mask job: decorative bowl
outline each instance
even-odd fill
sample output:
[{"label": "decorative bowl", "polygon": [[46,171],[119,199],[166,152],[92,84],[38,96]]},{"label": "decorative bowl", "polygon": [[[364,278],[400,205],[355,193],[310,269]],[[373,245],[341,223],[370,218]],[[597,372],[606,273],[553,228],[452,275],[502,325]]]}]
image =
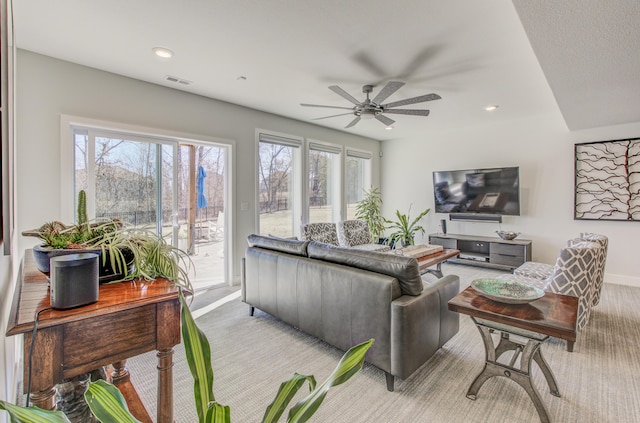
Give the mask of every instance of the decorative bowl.
[{"label": "decorative bowl", "polygon": [[501,239],[506,240],[512,240],[516,238],[516,237],[520,235],[520,232],[504,231],[496,231],[496,232]]},{"label": "decorative bowl", "polygon": [[513,304],[524,304],[532,302],[544,296],[544,291],[537,287],[513,280],[487,279],[476,279],[470,285],[481,295],[492,300],[504,303]]}]

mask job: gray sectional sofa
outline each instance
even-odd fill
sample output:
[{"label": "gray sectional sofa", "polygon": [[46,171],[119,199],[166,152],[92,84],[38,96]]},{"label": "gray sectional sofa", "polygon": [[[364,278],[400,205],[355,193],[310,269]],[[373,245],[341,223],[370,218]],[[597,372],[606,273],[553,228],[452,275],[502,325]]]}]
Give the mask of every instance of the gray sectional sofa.
[{"label": "gray sectional sofa", "polygon": [[366,361],[385,371],[388,390],[394,391],[394,377],[405,379],[421,366],[459,330],[459,315],[448,310],[447,302],[459,292],[459,277],[447,276],[433,283],[422,282],[416,259],[392,254],[342,248],[312,241],[299,241],[251,234],[243,263],[242,286],[242,300],[250,306],[251,315],[257,308],[280,319],[285,322],[342,350],[372,338],[376,340],[367,354]]}]

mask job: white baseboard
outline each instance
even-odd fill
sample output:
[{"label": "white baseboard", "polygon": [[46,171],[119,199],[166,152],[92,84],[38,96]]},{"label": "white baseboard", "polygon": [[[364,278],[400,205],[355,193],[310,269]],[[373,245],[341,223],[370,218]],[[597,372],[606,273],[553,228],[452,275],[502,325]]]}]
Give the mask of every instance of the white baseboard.
[{"label": "white baseboard", "polygon": [[604,279],[604,283],[608,283],[615,284],[631,286],[640,288],[640,277],[636,277],[625,275],[605,274]]}]

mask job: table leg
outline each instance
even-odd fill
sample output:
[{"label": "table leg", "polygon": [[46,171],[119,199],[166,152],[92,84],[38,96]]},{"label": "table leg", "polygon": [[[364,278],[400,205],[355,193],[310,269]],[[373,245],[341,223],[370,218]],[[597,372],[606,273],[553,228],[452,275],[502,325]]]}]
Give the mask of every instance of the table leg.
[{"label": "table leg", "polygon": [[56,390],[53,386],[49,389],[43,390],[44,391],[32,392],[30,395],[30,404],[45,410],[56,410]]},{"label": "table leg", "polygon": [[120,391],[125,399],[130,412],[140,421],[144,423],[152,423],[152,420],[133,385],[130,380],[130,374],[126,366],[126,360],[112,363],[113,370],[111,374],[112,382]]},{"label": "table leg", "polygon": [[469,388],[467,392],[466,397],[472,400],[476,400],[478,392],[482,386],[486,381],[492,377],[502,375],[501,368],[496,372],[496,367],[490,367],[489,363],[485,363],[485,365],[483,369],[480,373],[474,380]]},{"label": "table leg", "polygon": [[574,341],[567,341],[567,351],[569,352],[573,352],[574,350]]},{"label": "table leg", "polygon": [[425,271],[428,273],[430,273],[434,275],[438,278],[443,278],[443,274],[441,269],[441,265],[442,263],[441,262],[436,264],[436,268],[434,269],[429,268]]},{"label": "table leg", "polygon": [[172,359],[173,355],[173,351],[172,347],[167,349],[162,349],[157,351],[158,363],[158,394],[157,423],[173,423],[173,376],[172,371],[173,363]]},{"label": "table leg", "polygon": [[[500,342],[496,347],[490,333],[496,329],[491,329],[479,323],[473,319],[481,335],[485,349],[485,366],[478,376],[473,381],[466,395],[470,400],[476,400],[478,392],[484,383],[492,377],[497,376],[507,377],[515,382],[525,390],[534,404],[542,423],[550,422],[547,410],[531,380],[531,364],[534,360],[541,369],[549,386],[551,393],[556,396],[560,396],[555,379],[540,350],[543,340],[529,339],[526,344],[520,344],[509,339],[509,333],[500,331]],[[497,360],[504,352],[514,350],[514,354],[508,365],[500,363]],[[520,354],[520,369],[512,367]]]},{"label": "table leg", "polygon": [[534,355],[532,359],[536,362],[543,373],[548,384],[551,394],[557,397],[561,396],[554,376],[542,354],[539,348]]},{"label": "table leg", "polygon": [[534,385],[532,383],[529,373],[524,373],[517,370],[505,370],[505,367],[499,364],[488,363],[487,365],[495,374],[491,375],[503,376],[512,380],[522,387],[527,393],[534,404],[542,423],[549,423],[550,421],[546,407],[542,401],[538,392]]}]

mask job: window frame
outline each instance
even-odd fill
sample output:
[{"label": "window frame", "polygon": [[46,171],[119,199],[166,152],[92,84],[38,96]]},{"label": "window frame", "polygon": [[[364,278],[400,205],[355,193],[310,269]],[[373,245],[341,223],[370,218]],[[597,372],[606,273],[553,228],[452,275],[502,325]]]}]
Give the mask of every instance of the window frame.
[{"label": "window frame", "polygon": [[298,199],[300,208],[298,213],[294,213],[294,217],[299,220],[294,225],[293,236],[301,237],[301,224],[309,223],[309,196],[308,192],[309,182],[309,150],[314,149],[322,150],[326,148],[336,152],[340,151],[337,189],[339,189],[338,200],[338,212],[334,212],[334,221],[347,220],[347,161],[350,156],[366,160],[366,165],[362,189],[369,189],[373,184],[373,165],[374,152],[370,150],[360,149],[338,144],[257,128],[255,132],[255,161],[254,165],[255,175],[254,179],[255,223],[256,233],[261,233],[260,222],[260,178],[259,169],[260,139],[261,135],[272,139],[274,143],[281,141],[298,147],[301,155],[301,163],[295,177],[296,189],[299,193]]},{"label": "window frame", "polygon": [[[224,165],[226,170],[225,187],[225,228],[229,228],[230,236],[226,236],[223,249],[226,262],[224,268],[224,277],[228,284],[235,284],[234,278],[236,270],[235,261],[235,245],[236,221],[234,213],[236,186],[235,170],[236,166],[236,141],[231,139],[179,132],[142,126],[62,114],[60,118],[60,175],[61,219],[65,222],[73,222],[75,217],[75,168],[74,157],[75,141],[72,128],[83,128],[122,134],[128,136],[148,137],[158,140],[164,139],[171,142],[193,144],[215,144],[226,148],[227,152]],[[177,173],[173,176],[177,181]]]},{"label": "window frame", "polygon": [[373,153],[369,151],[351,148],[347,147],[346,149],[344,161],[344,180],[343,189],[344,202],[343,213],[344,219],[348,219],[348,208],[349,204],[347,196],[349,180],[348,179],[348,164],[349,158],[355,158],[368,161],[365,163],[363,187],[362,185],[361,190],[369,190],[373,185]]},{"label": "window frame", "polygon": [[333,221],[337,223],[337,221],[342,220],[344,214],[343,207],[345,195],[343,185],[344,187],[344,150],[343,146],[326,142],[310,139],[306,139],[306,173],[306,182],[304,185],[306,191],[304,195],[305,203],[304,207],[303,222],[310,223],[310,205],[308,188],[309,182],[310,155],[311,151],[316,151],[334,154],[338,157],[332,158],[332,166],[336,165],[333,170],[336,173],[331,181],[332,189],[336,194],[333,196],[335,202],[332,206],[332,211]]},{"label": "window frame", "polygon": [[284,145],[294,148],[294,166],[292,170],[291,181],[294,184],[293,191],[290,195],[292,199],[291,211],[292,215],[292,236],[297,237],[301,237],[301,225],[304,220],[303,216],[304,210],[303,203],[306,192],[305,185],[302,178],[306,171],[305,161],[302,156],[305,149],[304,138],[288,134],[260,129],[256,129],[255,136],[256,141],[255,144],[255,199],[256,209],[255,223],[256,233],[262,233],[260,206],[260,146],[261,142],[279,145]]}]

